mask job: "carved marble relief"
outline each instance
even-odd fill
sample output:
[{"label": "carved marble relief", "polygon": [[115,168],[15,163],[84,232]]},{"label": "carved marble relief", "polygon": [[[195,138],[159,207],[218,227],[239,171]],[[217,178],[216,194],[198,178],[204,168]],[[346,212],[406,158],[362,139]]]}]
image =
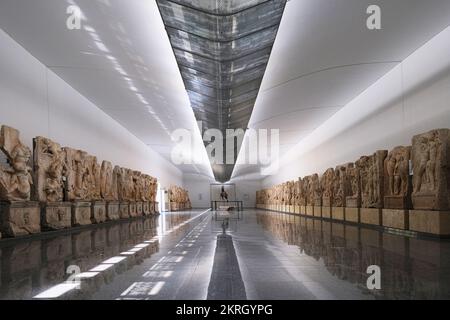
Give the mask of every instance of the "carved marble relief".
[{"label": "carved marble relief", "polygon": [[409,206],[411,186],[409,174],[409,164],[411,156],[411,147],[399,146],[390,151],[387,156],[384,163],[385,183],[385,200],[384,207],[392,209],[407,209]]},{"label": "carved marble relief", "polygon": [[66,186],[67,184],[66,193],[66,199],[70,201],[86,200],[89,194],[88,181],[89,179],[90,181],[87,160],[88,154],[83,151],[65,147],[63,149],[66,155],[67,177]]},{"label": "carved marble relief", "polygon": [[370,156],[362,156],[356,163],[356,165],[359,169],[360,173],[361,195],[361,207],[366,208],[383,208],[384,198],[384,161],[387,155],[387,150],[381,150]]},{"label": "carved marble relief", "polygon": [[412,162],[414,175],[413,182],[413,191],[412,198],[414,209],[435,210],[450,210],[450,129],[438,129],[413,137],[412,154]]},{"label": "carved marble relief", "polygon": [[320,182],[319,175],[317,174],[313,174],[311,177],[312,196],[314,197],[314,206],[321,206],[322,204],[322,197],[323,191]]},{"label": "carved marble relief", "polygon": [[43,202],[59,202],[64,200],[64,176],[66,172],[65,153],[59,144],[45,137],[36,137],[34,140],[34,164],[35,188],[36,200]]},{"label": "carved marble relief", "polygon": [[359,167],[354,164],[348,164],[346,169],[348,182],[349,186],[349,192],[346,197],[346,207],[353,208],[357,208],[361,207],[361,186],[360,171]]},{"label": "carved marble relief", "polygon": [[0,149],[6,156],[8,164],[6,165],[0,165],[0,201],[7,201],[11,202],[18,201],[29,201],[31,198],[31,193],[33,181],[31,173],[32,169],[30,164],[31,150],[20,141],[20,135],[18,130],[7,126],[2,126],[0,134]]},{"label": "carved marble relief", "polygon": [[320,182],[322,194],[322,205],[325,207],[329,207],[332,205],[333,199],[334,184],[335,176],[335,172],[333,168],[328,168],[322,176]]},{"label": "carved marble relief", "polygon": [[337,207],[346,207],[346,200],[347,196],[352,194],[352,190],[350,172],[353,168],[353,164],[344,164],[346,165],[337,166],[335,170],[334,169],[335,174],[333,186],[333,197],[332,206]]},{"label": "carved marble relief", "polygon": [[103,161],[102,163],[100,177],[100,190],[101,198],[107,201],[118,201],[117,192],[117,178],[115,174],[114,176],[112,163],[108,161]]}]

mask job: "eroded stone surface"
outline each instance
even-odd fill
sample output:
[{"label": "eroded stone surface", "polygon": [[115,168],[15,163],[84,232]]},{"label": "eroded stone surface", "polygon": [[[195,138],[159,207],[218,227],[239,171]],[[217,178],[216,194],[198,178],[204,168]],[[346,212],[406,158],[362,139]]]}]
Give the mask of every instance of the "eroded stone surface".
[{"label": "eroded stone surface", "polygon": [[91,217],[92,223],[101,223],[106,221],[107,220],[106,211],[106,203],[104,202],[100,202],[94,201],[93,203],[92,201],[91,213]]},{"label": "eroded stone surface", "polygon": [[413,139],[412,156],[413,169],[414,173],[412,198],[414,209],[435,210],[439,210],[443,211],[450,210],[450,129],[439,129],[415,136]]},{"label": "eroded stone surface", "polygon": [[8,237],[14,237],[38,233],[41,231],[41,227],[40,208],[38,202],[16,202],[10,203],[0,202],[1,222],[1,232]]},{"label": "eroded stone surface", "polygon": [[32,169],[30,164],[31,150],[20,141],[20,134],[18,130],[7,126],[2,126],[0,130],[0,151],[2,151],[8,160],[8,164],[4,165],[0,163],[0,201],[6,201],[10,202],[15,201],[29,201],[31,198],[31,187],[33,183],[32,174],[31,176]]},{"label": "eroded stone surface", "polygon": [[120,215],[119,202],[108,202],[106,205],[107,220],[111,221],[118,220],[120,219]]},{"label": "eroded stone surface", "polygon": [[387,155],[387,150],[380,150],[370,156],[364,156],[359,159],[356,164],[360,171],[361,197],[361,208],[383,208],[384,198],[384,161]]},{"label": "eroded stone surface", "polygon": [[91,204],[92,203],[88,202],[77,201],[72,203],[72,225],[75,226],[79,226],[88,225],[92,223],[91,220]]},{"label": "eroded stone surface", "polygon": [[411,157],[411,147],[407,146],[399,146],[390,151],[387,156],[384,163],[385,185],[384,192],[385,190],[384,207],[390,209],[406,209],[409,207],[410,201],[411,186],[409,174],[409,165]]},{"label": "eroded stone surface", "polygon": [[72,224],[72,220],[71,216],[72,214],[71,203],[66,203],[58,202],[56,203],[47,203],[42,205],[42,225],[43,229],[50,230],[58,230],[66,228],[70,228]]}]

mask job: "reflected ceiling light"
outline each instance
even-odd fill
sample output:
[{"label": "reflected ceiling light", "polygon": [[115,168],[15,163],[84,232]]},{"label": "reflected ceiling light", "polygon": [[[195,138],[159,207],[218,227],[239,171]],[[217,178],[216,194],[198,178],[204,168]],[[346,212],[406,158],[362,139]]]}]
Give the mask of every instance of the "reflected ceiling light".
[{"label": "reflected ceiling light", "polygon": [[74,283],[61,283],[33,297],[33,298],[38,299],[52,299],[57,298],[63,295],[72,290],[76,289],[79,285],[80,284]]}]

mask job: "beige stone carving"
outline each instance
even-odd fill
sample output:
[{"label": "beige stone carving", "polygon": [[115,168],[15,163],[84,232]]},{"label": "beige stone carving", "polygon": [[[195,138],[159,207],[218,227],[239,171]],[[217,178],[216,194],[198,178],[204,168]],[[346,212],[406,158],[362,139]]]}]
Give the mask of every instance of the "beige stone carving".
[{"label": "beige stone carving", "polygon": [[31,172],[30,160],[31,156],[31,150],[20,141],[20,135],[18,130],[7,126],[2,126],[0,134],[0,150],[6,155],[9,166],[4,166],[0,164],[0,201],[7,201],[11,202],[16,201],[29,201],[31,198],[31,189],[33,182]]},{"label": "beige stone carving", "polygon": [[384,163],[385,185],[385,200],[384,207],[390,209],[406,209],[409,207],[411,186],[409,176],[409,166],[411,151],[411,147],[399,146],[390,151],[387,156]]},{"label": "beige stone carving", "polygon": [[117,188],[117,176],[113,174],[113,167],[110,161],[103,161],[102,163],[100,177],[100,188],[101,198],[107,201],[118,201]]},{"label": "beige stone carving", "polygon": [[361,207],[361,190],[360,171],[358,167],[353,164],[348,164],[346,169],[348,182],[349,186],[349,192],[346,197],[346,207],[351,208],[357,208]]},{"label": "beige stone carving", "polygon": [[323,191],[320,182],[319,176],[318,174],[314,174],[310,177],[312,177],[311,182],[312,189],[312,193],[314,198],[314,206],[321,206],[322,204],[322,195]]},{"label": "beige stone carving", "polygon": [[333,197],[335,178],[335,172],[333,168],[328,168],[322,176],[320,182],[322,193],[322,203],[324,207],[331,207],[333,202]]},{"label": "beige stone carving", "polygon": [[67,185],[66,196],[67,200],[71,201],[82,200],[86,200],[89,194],[88,183],[89,174],[87,160],[88,154],[83,151],[66,147],[62,149],[65,151],[66,158],[67,174]]},{"label": "beige stone carving", "polygon": [[65,153],[59,144],[45,137],[36,137],[34,140],[34,166],[35,186],[36,200],[43,202],[60,202],[64,200],[64,177],[66,173],[66,157]]},{"label": "beige stone carving", "polygon": [[384,198],[384,161],[387,155],[387,150],[380,150],[370,156],[364,156],[359,159],[356,164],[360,171],[361,195],[361,206],[364,208],[383,208]]},{"label": "beige stone carving", "polygon": [[413,180],[413,191],[412,198],[414,209],[425,210],[439,210],[441,211],[450,210],[450,129],[438,129],[422,134],[413,137],[412,156],[413,171],[414,175]]},{"label": "beige stone carving", "polygon": [[346,207],[346,200],[347,196],[352,194],[352,185],[351,177],[348,175],[353,168],[353,164],[344,164],[346,165],[337,166],[334,171],[335,175],[333,187],[333,197],[332,206],[337,207]]}]

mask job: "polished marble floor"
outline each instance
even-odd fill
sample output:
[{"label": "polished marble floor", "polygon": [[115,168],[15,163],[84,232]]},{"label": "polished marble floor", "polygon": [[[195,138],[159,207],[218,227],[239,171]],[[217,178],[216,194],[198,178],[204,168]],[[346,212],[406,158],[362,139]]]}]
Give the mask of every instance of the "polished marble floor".
[{"label": "polished marble floor", "polygon": [[[196,210],[176,213],[166,213],[156,217],[117,222],[60,232],[44,234],[37,237],[0,241],[0,299],[180,299],[422,299],[450,299],[450,244],[448,240],[421,239],[385,232],[379,230],[260,210],[246,210],[238,221],[235,216],[227,219],[210,211]],[[367,289],[367,268],[372,265],[380,266],[380,290]]]}]

